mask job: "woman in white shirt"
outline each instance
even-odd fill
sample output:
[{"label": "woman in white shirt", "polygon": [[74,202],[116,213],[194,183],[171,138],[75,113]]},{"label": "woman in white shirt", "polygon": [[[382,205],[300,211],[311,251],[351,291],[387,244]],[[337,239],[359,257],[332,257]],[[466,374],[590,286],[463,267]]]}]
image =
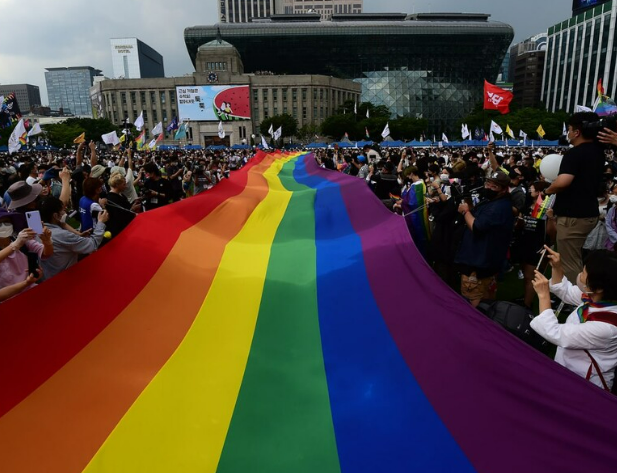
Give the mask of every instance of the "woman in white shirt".
[{"label": "woman in white shirt", "polygon": [[[565,277],[559,254],[545,247],[552,267],[552,280],[548,280],[537,270],[532,284],[539,298],[540,314],[531,321],[531,327],[545,339],[558,346],[555,361],[607,391],[611,391],[617,364],[617,254],[606,250],[592,251],[586,259],[584,267],[574,284]],[[567,304],[576,305],[577,309],[570,314],[564,324],[559,324],[554,312],[551,308],[550,291]]]}]

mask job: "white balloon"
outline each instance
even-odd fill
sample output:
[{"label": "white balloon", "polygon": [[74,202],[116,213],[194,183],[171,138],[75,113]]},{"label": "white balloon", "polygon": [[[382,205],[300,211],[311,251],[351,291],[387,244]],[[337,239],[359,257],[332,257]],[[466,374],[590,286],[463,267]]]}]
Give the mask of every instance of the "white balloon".
[{"label": "white balloon", "polygon": [[552,182],[556,179],[559,174],[560,167],[563,156],[558,154],[550,154],[543,158],[540,164],[540,171],[543,176],[547,182]]}]

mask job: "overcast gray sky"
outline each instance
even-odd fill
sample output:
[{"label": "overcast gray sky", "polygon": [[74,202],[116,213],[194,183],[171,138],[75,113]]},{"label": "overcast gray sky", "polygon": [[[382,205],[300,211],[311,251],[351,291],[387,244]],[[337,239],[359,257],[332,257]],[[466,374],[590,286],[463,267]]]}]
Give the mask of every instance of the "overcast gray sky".
[{"label": "overcast gray sky", "polygon": [[[0,43],[0,84],[30,83],[39,86],[43,103],[48,104],[43,70],[47,67],[90,66],[103,70],[104,75],[112,75],[110,37],[137,37],[163,54],[166,76],[178,76],[194,72],[182,38],[184,27],[216,23],[218,19],[216,0],[182,0],[176,3],[165,0],[114,0],[96,1],[74,0],[29,0],[26,4],[21,0],[0,0],[0,11],[3,17],[2,36]],[[571,15],[571,0],[553,0],[549,2],[534,0],[503,1],[493,0],[387,0],[364,0],[364,12],[459,12],[490,13],[492,20],[506,22],[513,26],[516,32],[515,41],[519,41],[543,31]]]}]

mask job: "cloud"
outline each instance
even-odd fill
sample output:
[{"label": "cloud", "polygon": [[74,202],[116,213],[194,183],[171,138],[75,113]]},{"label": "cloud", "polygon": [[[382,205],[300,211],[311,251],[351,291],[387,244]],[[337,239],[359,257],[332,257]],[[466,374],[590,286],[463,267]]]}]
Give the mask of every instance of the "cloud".
[{"label": "cloud", "polygon": [[[30,83],[40,87],[43,102],[48,103],[43,70],[48,67],[91,66],[102,70],[108,76],[112,75],[110,37],[137,37],[155,49],[164,57],[166,76],[180,76],[194,71],[184,44],[183,31],[188,26],[212,24],[218,21],[216,1],[186,0],[172,4],[163,0],[107,0],[103,2],[86,2],[82,0],[30,0],[26,9],[19,0],[0,0],[0,11],[10,12],[3,22],[3,39],[0,49],[0,83]],[[460,11],[490,13],[492,20],[507,22],[515,28],[517,41],[546,30],[550,26],[569,17],[571,2],[565,0],[540,11],[537,7],[537,0],[520,0],[515,4],[490,0],[466,0],[464,4],[454,0],[416,0],[411,3],[407,0],[364,0],[364,12],[395,12]]]}]

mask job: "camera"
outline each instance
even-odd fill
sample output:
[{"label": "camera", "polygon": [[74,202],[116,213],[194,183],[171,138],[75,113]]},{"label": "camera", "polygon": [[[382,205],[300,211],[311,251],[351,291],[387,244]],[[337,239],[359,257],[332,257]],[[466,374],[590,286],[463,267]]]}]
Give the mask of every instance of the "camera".
[{"label": "camera", "polygon": [[599,120],[591,122],[583,122],[582,130],[584,135],[590,136],[597,137],[598,132],[606,128],[616,131],[617,129],[617,115],[613,114],[606,117],[600,118]]}]

